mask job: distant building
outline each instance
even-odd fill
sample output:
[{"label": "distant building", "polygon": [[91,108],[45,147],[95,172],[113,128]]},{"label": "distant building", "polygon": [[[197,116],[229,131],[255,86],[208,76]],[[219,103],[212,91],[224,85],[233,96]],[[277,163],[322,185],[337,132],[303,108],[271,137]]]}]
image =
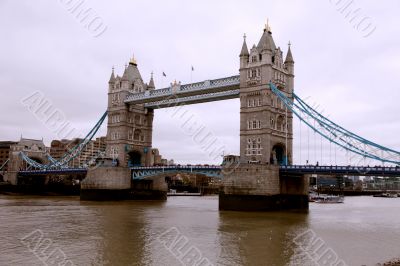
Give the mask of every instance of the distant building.
[{"label": "distant building", "polygon": [[8,164],[5,164],[9,158],[9,154],[10,152],[11,146],[17,144],[17,142],[13,141],[0,141],[0,167],[4,166],[2,167],[4,168],[0,169],[2,171],[7,171],[8,167]]},{"label": "distant building", "polygon": [[[82,151],[79,155],[70,162],[69,166],[74,167],[78,167],[84,164],[88,164],[91,160],[101,155],[101,152],[104,152],[106,149],[106,137],[100,137],[95,140],[91,140]],[[50,154],[54,159],[59,160],[65,154],[70,151],[82,141],[82,139],[77,138],[70,140],[66,139],[58,140],[53,140],[51,143]]]}]

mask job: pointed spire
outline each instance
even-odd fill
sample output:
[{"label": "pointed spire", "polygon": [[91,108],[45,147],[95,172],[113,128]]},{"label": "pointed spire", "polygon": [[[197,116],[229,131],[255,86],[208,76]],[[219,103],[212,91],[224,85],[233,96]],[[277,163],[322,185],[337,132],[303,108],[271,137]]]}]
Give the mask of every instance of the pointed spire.
[{"label": "pointed spire", "polygon": [[271,30],[271,28],[269,24],[269,19],[267,19],[267,24],[265,24],[264,33],[266,31],[270,33],[272,33]]},{"label": "pointed spire", "polygon": [[132,65],[130,64],[137,66],[137,62],[134,56],[134,54],[132,54],[132,59],[131,57],[129,64]]},{"label": "pointed spire", "polygon": [[249,56],[249,53],[246,42],[246,34],[244,34],[243,39],[244,37],[242,48],[241,50],[240,57],[245,56]]},{"label": "pointed spire", "polygon": [[132,57],[129,62],[129,64],[125,66],[125,69],[121,80],[124,81],[129,81],[133,82],[134,80],[138,78],[141,80],[142,80],[141,76],[137,67],[137,65],[136,61],[134,57]]},{"label": "pointed spire", "polygon": [[153,76],[153,72],[151,72],[151,76],[148,86],[149,89],[154,89],[155,87]]},{"label": "pointed spire", "polygon": [[257,46],[257,47],[260,52],[263,50],[268,50],[275,51],[276,47],[276,46],[272,37],[271,27],[269,26],[269,22],[267,19],[267,25],[266,23],[265,27],[263,31],[263,34]]},{"label": "pointed spire", "polygon": [[113,65],[112,70],[112,71],[109,81],[109,83],[114,83],[115,82],[114,67]]},{"label": "pointed spire", "polygon": [[285,65],[287,63],[294,63],[294,62],[291,50],[291,44],[289,40],[288,46],[288,50],[285,61]]}]

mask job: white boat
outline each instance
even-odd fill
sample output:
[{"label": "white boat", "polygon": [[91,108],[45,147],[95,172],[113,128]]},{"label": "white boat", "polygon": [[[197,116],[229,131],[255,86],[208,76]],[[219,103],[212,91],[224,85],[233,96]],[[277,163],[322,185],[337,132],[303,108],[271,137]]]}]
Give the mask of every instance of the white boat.
[{"label": "white boat", "polygon": [[397,198],[398,196],[398,194],[392,193],[380,193],[382,194],[373,195],[373,197],[378,197],[393,198]]},{"label": "white boat", "polygon": [[343,196],[327,195],[320,195],[316,198],[315,199],[315,203],[344,203],[344,198]]}]

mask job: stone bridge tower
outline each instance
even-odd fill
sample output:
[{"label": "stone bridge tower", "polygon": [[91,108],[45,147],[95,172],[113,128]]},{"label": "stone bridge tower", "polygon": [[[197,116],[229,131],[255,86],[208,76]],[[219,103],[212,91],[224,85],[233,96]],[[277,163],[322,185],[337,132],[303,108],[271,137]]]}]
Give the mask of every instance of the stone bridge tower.
[{"label": "stone bridge tower", "polygon": [[240,56],[240,157],[237,164],[225,165],[223,169],[224,181],[224,186],[219,198],[219,205],[221,210],[253,210],[257,211],[283,209],[308,209],[308,186],[304,178],[292,179],[280,176],[279,171],[279,165],[292,164],[293,144],[293,137],[292,114],[270,89],[269,82],[273,83],[289,97],[292,97],[294,82],[294,62],[290,45],[284,61],[282,50],[275,45],[270,28],[267,24],[257,46],[253,45],[249,52],[245,38],[242,47]]},{"label": "stone bridge tower", "polygon": [[113,69],[109,82],[108,103],[107,147],[107,155],[115,159],[119,166],[125,167],[130,166],[151,166],[152,129],[154,110],[145,108],[143,104],[131,105],[123,103],[129,93],[137,93],[155,89],[152,75],[149,84],[144,83],[140,73],[138,69],[136,60],[132,57],[122,76],[115,76]]},{"label": "stone bridge tower", "polygon": [[294,63],[291,52],[290,45],[284,62],[283,59],[283,54],[280,48],[275,45],[270,28],[267,25],[257,46],[253,45],[249,53],[246,43],[246,40],[244,40],[240,56],[240,158],[242,163],[283,164],[292,163],[292,141],[293,137],[292,124],[292,114],[278,98],[277,96],[272,93],[269,87],[269,83],[272,82],[282,91],[291,96],[293,91],[294,67]]}]

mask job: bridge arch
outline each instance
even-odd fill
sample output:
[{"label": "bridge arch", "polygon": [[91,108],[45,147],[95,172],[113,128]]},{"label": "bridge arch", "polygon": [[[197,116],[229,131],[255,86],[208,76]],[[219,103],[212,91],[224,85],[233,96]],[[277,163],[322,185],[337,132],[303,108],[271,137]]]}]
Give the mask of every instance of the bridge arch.
[{"label": "bridge arch", "polygon": [[271,164],[285,165],[287,156],[285,153],[286,151],[285,145],[282,143],[277,143],[272,147],[270,160]]},{"label": "bridge arch", "polygon": [[138,166],[142,166],[142,157],[143,159],[142,153],[136,150],[135,150],[128,152],[128,167]]}]

